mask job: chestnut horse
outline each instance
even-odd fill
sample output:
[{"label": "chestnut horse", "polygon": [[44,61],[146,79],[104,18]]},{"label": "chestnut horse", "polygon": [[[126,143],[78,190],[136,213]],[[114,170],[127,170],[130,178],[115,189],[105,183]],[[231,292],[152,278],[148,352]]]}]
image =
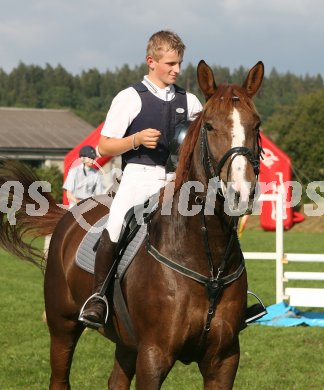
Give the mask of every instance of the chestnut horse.
[{"label": "chestnut horse", "polygon": [[[115,363],[108,381],[108,388],[129,389],[132,379],[136,375],[136,388],[140,390],[160,389],[163,382],[177,360],[186,363],[197,362],[202,375],[205,389],[232,389],[239,362],[239,332],[244,328],[247,300],[247,278],[242,255],[236,234],[237,215],[249,212],[257,180],[261,151],[259,133],[260,119],[251,100],[262,84],[264,68],[260,61],[250,70],[243,86],[222,84],[217,87],[210,67],[202,60],[197,67],[198,82],[206,100],[203,110],[191,125],[180,149],[175,184],[162,200],[169,205],[167,213],[160,205],[149,223],[149,236],[142,245],[128,269],[122,283],[122,289],[136,337],[134,342],[127,331],[125,324],[117,315],[111,297],[108,297],[110,312],[107,324],[98,331],[116,343]],[[72,213],[60,208],[45,190],[41,194],[49,201],[47,214],[37,215],[37,203],[26,191],[36,179],[26,168],[4,161],[0,167],[1,184],[8,187],[9,203],[14,204],[12,182],[19,181],[24,189],[22,208],[15,212],[16,224],[11,224],[10,217],[0,213],[1,236],[0,245],[21,258],[37,262],[32,246],[22,240],[28,233],[35,237],[52,234],[45,272],[45,300],[47,320],[51,339],[50,354],[51,373],[50,390],[70,389],[69,376],[74,350],[85,327],[78,320],[79,311],[92,289],[93,275],[77,266],[75,262],[76,251],[86,232]],[[81,215],[91,225],[95,224],[109,209],[101,203],[96,201],[97,206]],[[225,209],[228,194],[233,194],[233,215]]]}]

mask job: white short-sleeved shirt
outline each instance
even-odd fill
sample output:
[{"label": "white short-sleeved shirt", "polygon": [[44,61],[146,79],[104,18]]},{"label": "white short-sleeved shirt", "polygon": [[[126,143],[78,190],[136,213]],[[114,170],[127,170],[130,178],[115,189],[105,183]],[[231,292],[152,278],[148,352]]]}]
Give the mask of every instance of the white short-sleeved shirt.
[{"label": "white short-sleeved shirt", "polygon": [[[101,135],[111,138],[122,138],[125,134],[129,126],[140,112],[142,107],[141,99],[138,93],[132,86],[119,92],[113,100],[107,115],[105,123],[101,131]],[[147,76],[144,76],[143,83],[148,89],[152,93],[157,97],[165,101],[171,101],[175,96],[175,89],[174,85],[167,86],[166,88],[160,88],[150,81]],[[188,111],[188,120],[192,121],[195,117],[202,109],[202,105],[196,96],[186,91]]]},{"label": "white short-sleeved shirt", "polygon": [[64,189],[69,191],[77,198],[81,200],[89,197],[93,195],[98,195],[103,193],[103,188],[102,177],[101,172],[91,167],[84,166],[83,164],[79,164],[69,170],[68,174],[63,186]]}]

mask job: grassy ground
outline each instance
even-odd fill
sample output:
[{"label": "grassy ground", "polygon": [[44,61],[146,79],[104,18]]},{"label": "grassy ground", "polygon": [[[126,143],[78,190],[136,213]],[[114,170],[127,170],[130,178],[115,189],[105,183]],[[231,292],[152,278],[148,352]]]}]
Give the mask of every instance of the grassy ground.
[{"label": "grassy ground", "polygon": [[[49,339],[46,324],[41,320],[43,309],[43,277],[40,271],[32,265],[22,262],[0,251],[0,314],[1,318],[0,343],[0,390],[39,390],[48,388],[50,371],[49,364]],[[323,388],[324,378],[323,364],[324,360],[324,328],[272,328],[259,325],[251,325],[241,333],[241,360],[234,390],[269,390],[273,389],[286,390],[319,390]],[[106,389],[107,378],[113,363],[114,345],[92,330],[84,333],[78,345],[73,362],[71,376],[72,388],[85,390]],[[261,296],[267,305],[275,303],[275,264],[271,261],[247,261],[249,288]],[[202,381],[196,365],[185,366],[177,362],[162,389],[191,390],[202,388]],[[285,233],[285,252],[298,252],[324,253],[324,245],[321,233],[305,233],[292,231]],[[242,240],[242,248],[246,251],[274,251],[275,233],[267,233],[257,230],[246,230]],[[316,264],[317,269],[323,271],[320,264]]]}]

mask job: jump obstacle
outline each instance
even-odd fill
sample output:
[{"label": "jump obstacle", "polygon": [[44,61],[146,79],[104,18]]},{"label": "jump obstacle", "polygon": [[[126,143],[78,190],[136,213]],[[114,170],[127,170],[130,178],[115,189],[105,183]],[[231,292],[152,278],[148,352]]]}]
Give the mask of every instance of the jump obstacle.
[{"label": "jump obstacle", "polygon": [[324,307],[324,288],[309,288],[285,287],[284,283],[294,280],[305,281],[324,281],[324,272],[311,272],[285,271],[284,268],[288,263],[297,262],[309,263],[324,262],[324,254],[292,253],[284,253],[284,238],[283,211],[284,209],[283,194],[262,194],[259,199],[259,202],[263,202],[268,201],[275,202],[276,212],[276,252],[243,252],[245,260],[276,260],[276,304],[286,300],[293,306],[310,307]]}]

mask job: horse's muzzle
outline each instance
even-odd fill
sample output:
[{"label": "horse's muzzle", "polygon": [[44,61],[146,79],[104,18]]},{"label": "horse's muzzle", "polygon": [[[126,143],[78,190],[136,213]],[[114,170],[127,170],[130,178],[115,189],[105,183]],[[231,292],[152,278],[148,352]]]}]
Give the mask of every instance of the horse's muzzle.
[{"label": "horse's muzzle", "polygon": [[236,187],[234,183],[228,182],[225,187],[227,189],[223,192],[225,200],[225,210],[228,215],[241,216],[252,213],[254,197],[255,187],[255,183],[245,182],[243,187],[241,187],[241,191],[237,191]]}]

